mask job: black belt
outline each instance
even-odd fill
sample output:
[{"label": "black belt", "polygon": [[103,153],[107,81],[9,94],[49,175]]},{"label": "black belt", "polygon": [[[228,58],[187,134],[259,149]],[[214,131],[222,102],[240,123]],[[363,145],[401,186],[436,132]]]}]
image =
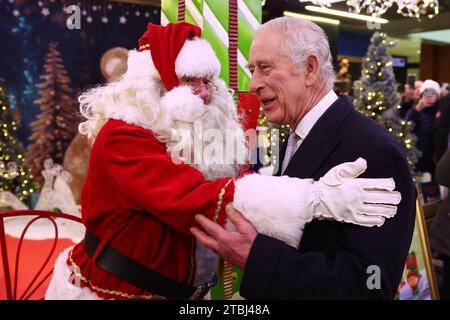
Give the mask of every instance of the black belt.
[{"label": "black belt", "polygon": [[[96,264],[105,270],[123,280],[139,288],[166,298],[179,300],[184,299],[201,299],[209,290],[213,284],[212,282],[197,288],[187,285],[181,283],[171,279],[134,261],[106,244],[95,261]],[[84,241],[84,248],[89,257],[92,258],[100,241],[100,240],[91,233],[86,230]]]}]

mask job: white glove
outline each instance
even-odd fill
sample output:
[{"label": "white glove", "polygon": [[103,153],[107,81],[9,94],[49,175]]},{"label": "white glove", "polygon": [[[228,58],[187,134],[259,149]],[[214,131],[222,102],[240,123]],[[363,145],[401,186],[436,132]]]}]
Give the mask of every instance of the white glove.
[{"label": "white glove", "polygon": [[314,188],[318,193],[319,201],[315,207],[314,218],[320,217],[365,226],[381,226],[384,222],[386,218],[391,218],[397,213],[397,206],[401,200],[401,196],[399,192],[395,191],[395,183],[392,178],[384,179],[366,179],[362,178],[354,179],[365,171],[367,167],[366,159],[358,158],[357,161],[344,163],[334,167],[329,171],[318,181],[314,183]]},{"label": "white glove", "polygon": [[[333,168],[323,177],[319,180],[293,178],[286,176],[277,177],[252,174],[236,180],[233,205],[245,218],[251,222],[258,232],[279,239],[292,246],[298,248],[304,226],[314,218],[325,219],[332,219],[365,226],[383,225],[385,219],[394,216],[397,209],[394,205],[398,204],[401,199],[400,193],[394,191],[395,185],[393,179],[354,179],[366,170],[366,160],[360,158],[356,161],[339,165]],[[226,226],[232,231],[232,225]]]}]

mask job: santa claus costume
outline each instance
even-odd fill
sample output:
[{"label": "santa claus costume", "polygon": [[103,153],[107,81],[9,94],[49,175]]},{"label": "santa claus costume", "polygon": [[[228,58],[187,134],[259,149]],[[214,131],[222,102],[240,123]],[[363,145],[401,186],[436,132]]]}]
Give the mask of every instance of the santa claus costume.
[{"label": "santa claus costume", "polygon": [[[275,177],[253,174],[241,176],[241,164],[237,162],[239,154],[226,154],[228,161],[222,164],[198,153],[192,144],[196,134],[194,128],[196,121],[201,121],[204,130],[211,128],[223,133],[227,130],[235,131],[243,147],[245,139],[231,94],[223,81],[219,79],[220,64],[209,44],[200,37],[200,28],[186,23],[177,23],[163,27],[150,24],[139,42],[141,48],[129,52],[127,72],[119,81],[93,89],[80,96],[81,110],[87,120],[80,125],[79,130],[93,140],[88,173],[82,192],[82,218],[87,230],[83,241],[62,253],[57,260],[51,282],[46,294],[47,299],[200,299],[210,287],[210,281],[217,264],[217,258],[214,253],[197,243],[189,231],[195,224],[194,215],[201,213],[222,225],[226,225],[225,206],[231,202],[261,233],[280,239],[292,246],[298,247],[304,225],[314,218],[331,218],[367,226],[381,225],[385,219],[393,216],[401,196],[394,191],[393,179],[386,188],[386,179],[352,179],[364,171],[364,160],[343,165],[330,173],[328,180],[318,181],[285,177]],[[205,77],[215,84],[211,88],[211,101],[207,105],[187,87],[179,84],[182,77]],[[367,215],[361,212],[366,199],[364,188],[379,188],[392,208],[385,205]],[[343,178],[356,167],[358,172],[348,180]],[[201,161],[187,161],[193,157],[199,156]],[[384,188],[377,184],[377,180],[383,180]]]}]

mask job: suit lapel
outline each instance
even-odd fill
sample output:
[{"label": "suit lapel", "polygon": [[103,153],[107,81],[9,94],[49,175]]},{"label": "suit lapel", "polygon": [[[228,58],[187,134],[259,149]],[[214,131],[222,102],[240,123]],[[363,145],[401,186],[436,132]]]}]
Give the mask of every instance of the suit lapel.
[{"label": "suit lapel", "polygon": [[322,166],[323,162],[327,159],[339,143],[341,138],[337,132],[343,121],[353,109],[351,103],[344,97],[340,97],[320,118],[313,127],[292,158],[285,171],[285,175],[303,178],[310,178],[314,177],[318,169]]},{"label": "suit lapel", "polygon": [[341,138],[331,138],[326,140],[319,136],[308,138],[308,136],[303,142],[291,160],[285,171],[285,175],[298,177],[301,178],[309,178],[314,177],[315,173],[322,165],[322,164],[332,152],[339,143]]}]

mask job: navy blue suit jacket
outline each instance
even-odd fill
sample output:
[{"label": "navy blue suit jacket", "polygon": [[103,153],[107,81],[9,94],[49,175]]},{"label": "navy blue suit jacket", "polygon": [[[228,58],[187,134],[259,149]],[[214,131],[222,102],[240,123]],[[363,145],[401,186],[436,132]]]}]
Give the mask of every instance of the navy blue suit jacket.
[{"label": "navy blue suit jacket", "polygon": [[[262,235],[258,235],[251,249],[240,290],[241,296],[250,299],[393,299],[400,280],[411,241],[414,227],[416,191],[402,146],[387,130],[355,110],[351,102],[345,96],[340,98],[322,115],[294,155],[285,172],[288,176],[302,178],[313,178],[317,180],[333,167],[344,162],[354,161],[360,156],[367,160],[368,168],[361,177],[380,178],[393,177],[402,199],[395,217],[387,219],[382,227],[365,227],[334,221],[324,221],[314,220],[306,225],[298,250],[276,239]],[[374,274],[371,265],[380,267],[380,289],[370,289],[366,282],[374,283],[369,277]],[[282,162],[285,148],[280,153]]]}]

